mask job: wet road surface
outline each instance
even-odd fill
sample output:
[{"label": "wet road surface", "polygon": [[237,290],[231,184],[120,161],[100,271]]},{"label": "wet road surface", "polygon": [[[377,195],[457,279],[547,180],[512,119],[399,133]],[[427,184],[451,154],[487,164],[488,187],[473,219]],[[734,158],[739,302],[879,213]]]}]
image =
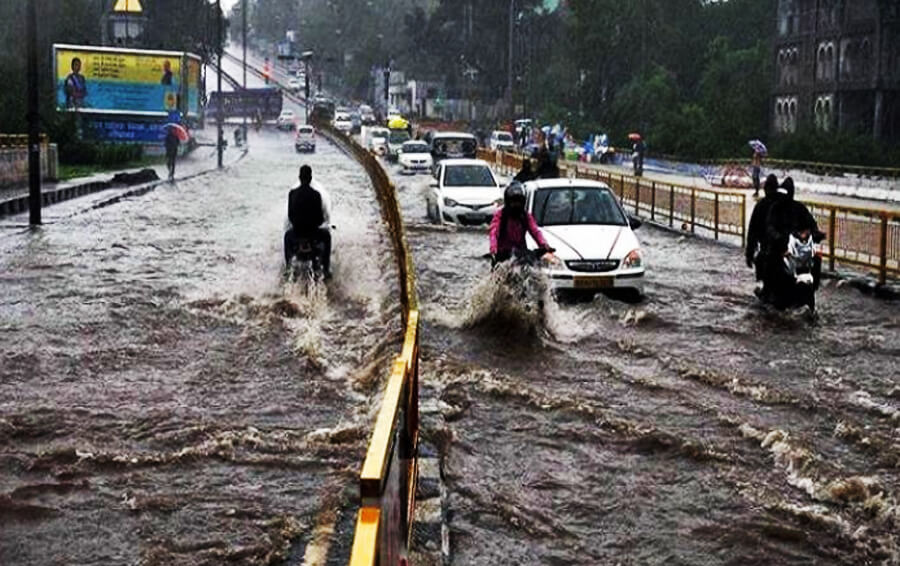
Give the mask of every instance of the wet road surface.
[{"label": "wet road surface", "polygon": [[633,306],[601,296],[589,304],[559,305],[549,298],[533,332],[529,316],[514,305],[498,304],[486,261],[487,238],[483,231],[433,227],[425,219],[426,176],[402,177],[393,169],[416,262],[424,323],[422,396],[426,413],[437,412],[428,422],[427,440],[438,445],[444,455],[443,476],[448,488],[452,564],[897,564],[900,517],[897,506],[900,473],[900,311],[897,304],[871,298],[829,280],[819,294],[820,324],[811,327],[804,317],[770,313],[759,307],[752,293],[752,277],[738,249],[645,226],[637,232],[649,262],[646,301]]},{"label": "wet road surface", "polygon": [[[112,201],[76,199],[45,210],[46,226],[31,233],[11,219],[0,231],[0,565],[81,564],[279,564],[284,556],[299,564],[317,527],[333,525],[355,500],[356,474],[363,456],[381,380],[401,340],[393,264],[373,193],[363,170],[322,139],[315,155],[296,156],[290,134],[267,133],[251,137],[252,152],[236,166],[187,181],[163,185],[143,196]],[[326,286],[283,282],[281,241],[288,193],[301,162],[312,164],[318,182],[332,190],[336,278]]]}]

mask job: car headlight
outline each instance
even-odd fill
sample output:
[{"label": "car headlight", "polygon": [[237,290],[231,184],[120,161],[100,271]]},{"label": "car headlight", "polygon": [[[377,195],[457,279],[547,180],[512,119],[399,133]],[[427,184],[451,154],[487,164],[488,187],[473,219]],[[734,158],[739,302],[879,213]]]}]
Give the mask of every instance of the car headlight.
[{"label": "car headlight", "polygon": [[640,249],[635,249],[628,253],[624,259],[622,263],[622,268],[629,269],[642,267],[642,255]]},{"label": "car headlight", "polygon": [[558,268],[562,268],[564,264],[555,254],[551,253],[546,253],[541,259],[543,265],[547,267]]},{"label": "car headlight", "polygon": [[444,205],[448,207],[455,207],[460,206],[458,202],[448,197],[444,198]]}]

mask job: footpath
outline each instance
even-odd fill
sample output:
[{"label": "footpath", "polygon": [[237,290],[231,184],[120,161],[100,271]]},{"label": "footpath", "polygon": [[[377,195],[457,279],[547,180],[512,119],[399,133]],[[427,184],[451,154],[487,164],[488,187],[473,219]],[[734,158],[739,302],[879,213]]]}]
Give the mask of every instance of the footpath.
[{"label": "footpath", "polygon": [[[154,185],[168,181],[168,171],[165,163],[137,168],[112,170],[89,176],[77,178],[62,182],[42,182],[43,207],[100,191],[130,186],[139,186]],[[189,154],[179,158],[176,167],[175,181],[184,180],[211,171],[217,167],[216,148],[208,145],[201,145]],[[0,218],[27,212],[29,192],[27,185],[4,188],[0,188]],[[159,178],[151,181],[141,180],[131,184],[118,183],[113,180],[116,175],[133,175],[146,169],[153,170]],[[230,147],[225,150],[224,165],[233,163],[243,156],[245,149]]]}]

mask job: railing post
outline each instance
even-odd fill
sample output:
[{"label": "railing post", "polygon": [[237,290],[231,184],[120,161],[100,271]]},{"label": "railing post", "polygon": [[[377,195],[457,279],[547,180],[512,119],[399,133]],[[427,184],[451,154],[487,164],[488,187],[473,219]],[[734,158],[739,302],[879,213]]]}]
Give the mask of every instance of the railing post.
[{"label": "railing post", "polygon": [[742,249],[745,249],[747,245],[747,221],[746,217],[747,209],[746,207],[747,203],[747,195],[742,193],[741,220],[741,225]]},{"label": "railing post", "polygon": [[692,188],[691,191],[691,206],[690,210],[691,232],[692,234],[695,233],[695,228],[696,206],[696,189]]},{"label": "railing post", "polygon": [[670,186],[669,205],[669,222],[670,228],[674,226],[674,206],[675,200],[674,196],[675,190],[674,184]]},{"label": "railing post", "polygon": [[878,280],[880,285],[886,284],[887,272],[887,246],[888,224],[888,217],[887,213],[882,213],[881,220],[880,245],[880,257],[879,278]]},{"label": "railing post", "polygon": [[717,191],[714,195],[714,239],[718,241],[719,235],[719,194]]},{"label": "railing post", "polygon": [[836,244],[836,208],[831,208],[829,218],[829,232],[828,236],[829,240],[829,268],[831,272],[835,272],[836,262],[836,252],[835,248]]},{"label": "railing post", "polygon": [[652,180],[651,185],[651,220],[655,220],[656,196],[656,182]]},{"label": "railing post", "polygon": [[635,214],[638,215],[640,214],[640,178],[635,178],[634,182],[635,188]]}]

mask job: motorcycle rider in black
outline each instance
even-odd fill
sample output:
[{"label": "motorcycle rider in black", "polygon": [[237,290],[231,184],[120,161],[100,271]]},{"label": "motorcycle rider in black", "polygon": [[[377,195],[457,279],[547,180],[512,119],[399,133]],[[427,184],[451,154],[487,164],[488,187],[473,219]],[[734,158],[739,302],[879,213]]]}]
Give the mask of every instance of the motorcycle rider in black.
[{"label": "motorcycle rider in black", "polygon": [[312,186],[312,170],[308,165],[304,165],[300,168],[299,175],[300,185],[289,192],[288,201],[288,217],[292,226],[284,234],[284,244],[285,266],[289,267],[293,258],[297,251],[301,239],[311,240],[315,243],[322,246],[322,268],[326,279],[331,278],[330,263],[332,243],[330,229],[330,211],[327,197]]},{"label": "motorcycle rider in black", "polygon": [[766,240],[764,245],[768,248],[764,278],[764,294],[771,297],[773,292],[793,283],[783,265],[785,255],[788,251],[788,246],[790,235],[808,231],[816,242],[821,241],[824,237],[824,233],[820,232],[813,216],[804,204],[795,200],[795,186],[792,178],[788,177],[783,182],[779,190],[780,197],[772,204],[767,215],[765,235]]},{"label": "motorcycle rider in black", "polygon": [[762,284],[768,253],[766,235],[766,223],[769,212],[772,206],[780,197],[778,193],[778,181],[775,175],[770,174],[765,181],[764,188],[765,197],[757,202],[753,210],[749,224],[747,244],[745,252],[748,267],[755,269],[757,283]]}]

